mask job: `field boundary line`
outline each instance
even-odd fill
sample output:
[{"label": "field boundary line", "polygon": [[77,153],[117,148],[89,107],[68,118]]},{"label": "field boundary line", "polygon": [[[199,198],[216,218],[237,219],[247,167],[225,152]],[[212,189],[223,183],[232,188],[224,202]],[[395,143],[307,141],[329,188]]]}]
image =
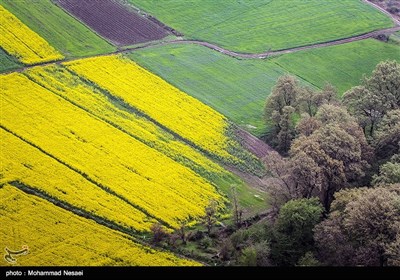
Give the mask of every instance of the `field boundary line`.
[{"label": "field boundary line", "polygon": [[68,62],[76,61],[91,57],[92,58],[106,56],[110,55],[130,53],[138,50],[167,45],[180,44],[190,44],[199,45],[232,57],[242,59],[264,59],[268,57],[274,56],[306,50],[345,44],[357,41],[365,40],[383,34],[389,34],[395,32],[400,31],[400,25],[394,27],[372,31],[367,33],[350,37],[329,41],[291,48],[259,53],[241,53],[225,49],[217,45],[205,41],[181,39],[166,41],[152,42],[142,45],[118,50],[111,52],[91,56],[67,59],[53,61],[35,64],[36,65],[26,65],[22,67],[1,72],[0,74],[8,74],[16,72],[22,72],[28,69],[39,66],[43,66]]}]

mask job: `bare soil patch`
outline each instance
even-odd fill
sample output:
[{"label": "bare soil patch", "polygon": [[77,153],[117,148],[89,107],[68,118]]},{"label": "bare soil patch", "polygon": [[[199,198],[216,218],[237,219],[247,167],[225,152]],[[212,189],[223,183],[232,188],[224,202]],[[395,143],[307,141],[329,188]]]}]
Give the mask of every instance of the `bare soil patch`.
[{"label": "bare soil patch", "polygon": [[80,20],[91,28],[100,35],[115,45],[122,46],[137,44],[161,39],[170,34],[166,29],[159,25],[153,20],[151,20],[115,0],[56,0],[57,3],[68,12]]},{"label": "bare soil patch", "polygon": [[237,136],[239,140],[243,147],[250,151],[252,153],[257,157],[261,159],[267,155],[272,151],[274,151],[269,145],[264,142],[243,129],[238,129],[236,133]]}]

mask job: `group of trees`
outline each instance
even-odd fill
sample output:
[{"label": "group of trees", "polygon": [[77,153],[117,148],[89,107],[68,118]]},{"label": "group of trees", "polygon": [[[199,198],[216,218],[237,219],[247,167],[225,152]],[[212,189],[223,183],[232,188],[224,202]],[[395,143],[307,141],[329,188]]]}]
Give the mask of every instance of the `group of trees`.
[{"label": "group of trees", "polygon": [[[230,229],[224,227],[221,232],[216,233],[217,217],[217,204],[213,201],[206,207],[203,221],[204,231],[186,231],[184,225],[168,239],[171,245],[178,239],[185,245],[187,240],[196,240],[205,250],[211,246],[218,248],[218,260],[227,265],[278,266],[310,265],[351,266],[371,266],[400,265],[400,64],[394,61],[379,63],[370,77],[364,77],[361,84],[348,90],[340,99],[334,87],[328,84],[320,91],[303,86],[294,77],[287,75],[280,77],[265,104],[265,118],[269,131],[267,141],[280,152],[270,152],[263,160],[269,175],[265,180],[271,206],[268,217],[250,226],[243,221],[242,210],[238,202],[236,190],[232,188],[233,222]],[[152,227],[155,244],[168,236],[158,224]]]},{"label": "group of trees", "polygon": [[370,77],[364,77],[360,86],[352,87],[340,100],[334,87],[328,84],[320,91],[303,86],[292,76],[286,75],[279,78],[265,104],[265,117],[269,132],[266,139],[279,152],[273,152],[264,158],[265,166],[272,176],[267,179],[266,186],[270,194],[274,217],[253,227],[239,230],[223,243],[222,250],[226,256],[236,256],[237,264],[264,265],[365,265],[369,266],[400,265],[400,73],[400,64],[394,61],[379,63]]}]

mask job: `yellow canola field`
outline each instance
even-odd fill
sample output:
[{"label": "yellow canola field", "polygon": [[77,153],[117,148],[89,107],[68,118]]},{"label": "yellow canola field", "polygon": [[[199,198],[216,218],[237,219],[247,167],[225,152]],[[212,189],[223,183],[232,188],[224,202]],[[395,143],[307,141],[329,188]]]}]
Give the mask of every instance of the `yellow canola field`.
[{"label": "yellow canola field", "polygon": [[1,125],[31,143],[39,147],[59,160],[84,173],[92,180],[110,189],[152,217],[157,217],[173,227],[179,227],[179,220],[185,220],[190,217],[194,218],[204,215],[204,210],[210,199],[222,201],[222,197],[218,194],[213,186],[191,170],[97,118],[85,111],[75,106],[33,82],[21,74],[14,73],[0,76],[0,83],[4,88],[1,101],[2,114]]},{"label": "yellow canola field", "polygon": [[0,184],[15,181],[20,182],[68,204],[116,223],[127,228],[133,228],[140,231],[148,231],[154,220],[148,218],[146,215],[114,195],[112,195],[86,180],[83,176],[73,171],[64,165],[58,162],[5,130],[0,129],[0,169],[3,177],[0,180]]},{"label": "yellow canola field", "polygon": [[[170,253],[160,251],[144,246],[133,241],[126,235],[97,224],[93,221],[77,216],[42,199],[25,193],[9,185],[5,185],[0,188],[0,246],[3,251],[5,247],[11,250],[21,250],[24,245],[28,246],[28,254],[13,257],[17,260],[13,265],[30,266],[195,266],[200,264],[190,260],[180,258]],[[0,266],[7,266],[11,265],[2,257],[0,261]]]},{"label": "yellow canola field", "polygon": [[175,160],[181,163],[202,175],[208,175],[216,177],[221,177],[229,175],[225,170],[196,150],[183,142],[176,139],[175,137],[148,120],[127,109],[123,109],[118,102],[110,99],[105,93],[86,83],[82,79],[63,67],[58,65],[52,65],[43,67],[35,67],[25,72],[29,77],[39,84],[74,104],[81,107],[94,115],[120,129],[135,138]]},{"label": "yellow canola field", "polygon": [[46,41],[24,24],[10,12],[0,5],[0,45],[6,52],[15,57],[24,64],[34,64],[63,59],[63,55],[56,50]]},{"label": "yellow canola field", "polygon": [[113,55],[79,60],[65,64],[68,68],[110,92],[113,95],[124,100],[124,101],[179,135],[205,150],[223,158],[229,158],[233,157],[227,151],[229,141],[225,134],[228,125],[226,119],[219,113],[192,97],[179,90],[157,76],[149,72],[128,59],[120,56]]}]

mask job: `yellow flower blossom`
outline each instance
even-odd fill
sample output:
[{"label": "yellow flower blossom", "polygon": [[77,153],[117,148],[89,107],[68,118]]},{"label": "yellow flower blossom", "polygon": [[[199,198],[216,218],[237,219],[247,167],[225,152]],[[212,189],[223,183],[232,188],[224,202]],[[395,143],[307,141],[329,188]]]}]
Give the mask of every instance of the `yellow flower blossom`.
[{"label": "yellow flower blossom", "polygon": [[[199,266],[198,262],[180,258],[172,254],[144,246],[134,241],[128,236],[119,232],[100,225],[91,220],[77,216],[42,199],[25,193],[9,185],[3,185],[0,189],[0,245],[2,249],[6,247],[11,250],[21,250],[22,246],[28,246],[28,254],[15,256],[16,263],[12,265],[33,266],[156,266]],[[11,265],[5,259],[1,257],[0,266],[6,266]]]},{"label": "yellow flower blossom", "polygon": [[151,225],[155,220],[149,219],[146,215],[119,198],[111,194],[88,181],[81,175],[32,146],[8,132],[0,128],[0,157],[1,155],[0,168],[3,177],[0,180],[0,184],[14,181],[18,181],[59,200],[68,204],[116,223],[127,228],[131,227],[140,231],[148,231]]},{"label": "yellow flower blossom", "polygon": [[204,150],[210,153],[226,159],[235,158],[227,152],[229,140],[225,135],[228,124],[224,116],[192,97],[179,90],[166,82],[159,77],[149,72],[128,59],[114,55],[79,60],[64,64],[70,69],[104,89],[116,97],[145,114],[170,130],[188,140]]},{"label": "yellow flower blossom", "polygon": [[222,201],[222,197],[217,193],[215,187],[193,171],[156,150],[150,147],[79,107],[74,105],[19,73],[0,75],[0,83],[3,87],[1,102],[2,114],[1,125],[7,129],[76,171],[122,198],[150,217],[154,217],[168,224],[172,227],[179,227],[179,221],[204,215],[204,210],[211,198]]},{"label": "yellow flower blossom", "polygon": [[42,67],[35,67],[26,71],[26,74],[37,83],[69,101],[86,110],[96,116],[118,128],[151,147],[159,151],[173,159],[198,172],[216,177],[221,177],[229,175],[227,171],[195,149],[181,141],[152,122],[134,112],[127,109],[123,109],[117,101],[110,100],[104,92],[86,83],[79,77],[59,65],[50,65]]}]

